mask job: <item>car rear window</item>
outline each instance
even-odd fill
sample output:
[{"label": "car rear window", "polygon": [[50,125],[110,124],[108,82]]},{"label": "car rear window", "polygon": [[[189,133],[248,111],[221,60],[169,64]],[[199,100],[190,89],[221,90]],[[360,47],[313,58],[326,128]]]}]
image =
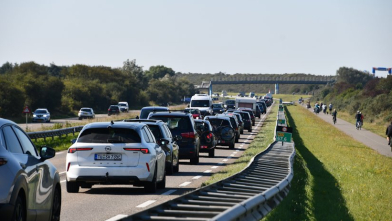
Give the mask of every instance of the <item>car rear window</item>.
[{"label": "car rear window", "polygon": [[211,124],[211,125],[216,127],[225,126],[231,126],[229,122],[230,121],[228,121],[224,119],[208,119],[208,120]]},{"label": "car rear window", "polygon": [[168,128],[171,130],[177,130],[175,129],[182,131],[188,130],[192,130],[192,125],[188,117],[184,117],[168,116],[153,116],[149,119],[156,119],[161,120],[166,123],[167,123]]},{"label": "car rear window", "polygon": [[87,112],[91,112],[91,109],[86,108],[82,108],[81,111]]},{"label": "car rear window", "polygon": [[90,128],[92,129],[87,129],[82,132],[82,133],[79,137],[77,142],[86,143],[141,143],[141,139],[139,135],[135,130],[126,128]]},{"label": "car rear window", "polygon": [[166,112],[169,110],[165,109],[142,109],[140,115],[140,119],[147,119],[150,113],[153,112]]}]

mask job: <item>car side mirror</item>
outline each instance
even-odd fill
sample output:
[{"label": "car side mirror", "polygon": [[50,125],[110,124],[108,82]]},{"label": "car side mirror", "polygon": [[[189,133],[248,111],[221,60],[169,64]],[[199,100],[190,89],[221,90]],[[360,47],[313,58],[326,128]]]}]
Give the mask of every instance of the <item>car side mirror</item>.
[{"label": "car side mirror", "polygon": [[42,161],[49,159],[54,157],[56,153],[54,149],[49,147],[43,146],[40,151],[40,156]]},{"label": "car side mirror", "polygon": [[187,107],[189,108],[190,106],[188,103]]}]

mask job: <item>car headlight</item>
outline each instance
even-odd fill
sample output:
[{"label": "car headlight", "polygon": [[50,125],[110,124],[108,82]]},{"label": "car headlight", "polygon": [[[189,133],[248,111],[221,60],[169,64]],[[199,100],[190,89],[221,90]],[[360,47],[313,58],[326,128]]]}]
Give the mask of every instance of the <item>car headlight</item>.
[{"label": "car headlight", "polygon": [[37,117],[34,113],[33,116],[33,117]]},{"label": "car headlight", "polygon": [[46,113],[45,115],[44,113],[43,117],[47,117]]}]

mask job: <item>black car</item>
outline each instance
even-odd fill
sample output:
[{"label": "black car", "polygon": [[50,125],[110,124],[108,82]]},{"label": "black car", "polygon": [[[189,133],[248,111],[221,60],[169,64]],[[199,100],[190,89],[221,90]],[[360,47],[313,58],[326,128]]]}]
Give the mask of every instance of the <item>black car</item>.
[{"label": "black car", "polygon": [[245,111],[249,113],[251,117],[252,126],[255,126],[255,116],[252,110],[253,109],[247,108],[238,108],[238,110],[243,111]]},{"label": "black car", "polygon": [[116,115],[120,114],[120,109],[118,105],[110,105],[110,107],[108,109],[108,116],[112,115]]},{"label": "black car", "polygon": [[226,110],[231,109],[235,109],[235,100],[226,100],[225,103],[225,105],[224,105],[226,109]]},{"label": "black car", "polygon": [[156,119],[161,120],[166,123],[173,136],[179,135],[183,138],[178,142],[179,148],[179,159],[190,159],[190,163],[194,165],[199,163],[200,139],[195,126],[194,120],[191,114],[187,113],[179,112],[158,112],[156,113],[150,113],[148,119]]},{"label": "black car", "polygon": [[220,114],[224,112],[225,111],[223,105],[224,104],[219,103],[215,103],[212,105],[213,111],[214,116],[216,114]]},{"label": "black car", "polygon": [[242,120],[243,118],[244,125],[244,129],[246,129],[249,131],[247,132],[252,132],[252,124],[251,117],[249,113],[250,112],[240,111],[236,111],[233,113],[237,113],[241,114]]},{"label": "black car", "polygon": [[260,113],[265,114],[266,114],[267,108],[267,106],[264,100],[259,100],[261,101],[255,102],[261,107],[259,108],[263,111]]},{"label": "black car", "polygon": [[157,144],[161,146],[161,148],[165,151],[166,157],[166,173],[170,175],[174,173],[179,171],[179,147],[177,142],[181,141],[182,137],[178,135],[173,137],[169,129],[166,124],[160,120],[146,119],[131,119],[129,120],[124,120],[124,122],[134,122],[145,123],[149,127],[153,134],[156,140]]},{"label": "black car", "polygon": [[213,132],[213,130],[212,126],[209,121],[203,120],[195,120],[196,127],[197,131],[198,132],[200,137],[201,147],[200,152],[207,152],[209,155],[209,157],[214,157],[215,155],[215,149],[217,142],[216,136]]},{"label": "black car", "polygon": [[169,108],[164,106],[146,106],[148,107],[143,107],[141,110],[140,115],[140,119],[147,119],[150,113],[161,112],[165,112],[169,111]]},{"label": "black car", "polygon": [[226,114],[231,115],[232,115],[236,117],[237,119],[239,128],[240,134],[243,134],[244,128],[244,122],[242,118],[240,113],[233,112],[229,112]]},{"label": "black car", "polygon": [[235,131],[232,125],[231,124],[230,119],[229,117],[219,116],[221,117],[215,116],[208,116],[204,119],[207,120],[211,123],[214,133],[218,139],[217,145],[225,146],[229,146],[230,149],[234,149],[235,145],[236,135]]},{"label": "black car", "polygon": [[229,117],[230,121],[231,124],[235,132],[236,137],[235,140],[236,143],[239,142],[240,134],[240,128],[239,123],[236,117],[231,114],[219,114],[215,116],[221,117],[219,116],[225,117]]},{"label": "black car", "polygon": [[255,117],[256,117],[260,118],[261,116],[261,111],[260,106],[256,104],[255,107],[256,105]]}]

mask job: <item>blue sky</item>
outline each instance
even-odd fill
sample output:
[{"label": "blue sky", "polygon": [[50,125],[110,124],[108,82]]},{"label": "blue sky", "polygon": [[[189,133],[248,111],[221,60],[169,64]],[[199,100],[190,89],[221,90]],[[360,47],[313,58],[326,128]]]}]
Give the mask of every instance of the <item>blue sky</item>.
[{"label": "blue sky", "polygon": [[[335,75],[338,68],[343,66],[371,72],[372,67],[392,67],[392,0],[335,0],[323,1],[305,0],[259,1],[217,1],[211,0],[141,1],[103,1],[99,0],[89,1],[39,1],[22,1],[0,0],[0,66],[6,62],[18,63],[32,61],[42,64],[71,65],[75,64],[98,65],[120,67],[124,61],[136,59],[137,64],[143,66],[145,70],[154,65],[163,65],[184,73],[216,73],[220,71],[228,74],[241,73],[276,73],[300,73],[324,75]],[[387,72],[377,72],[376,76],[386,76]]]}]

